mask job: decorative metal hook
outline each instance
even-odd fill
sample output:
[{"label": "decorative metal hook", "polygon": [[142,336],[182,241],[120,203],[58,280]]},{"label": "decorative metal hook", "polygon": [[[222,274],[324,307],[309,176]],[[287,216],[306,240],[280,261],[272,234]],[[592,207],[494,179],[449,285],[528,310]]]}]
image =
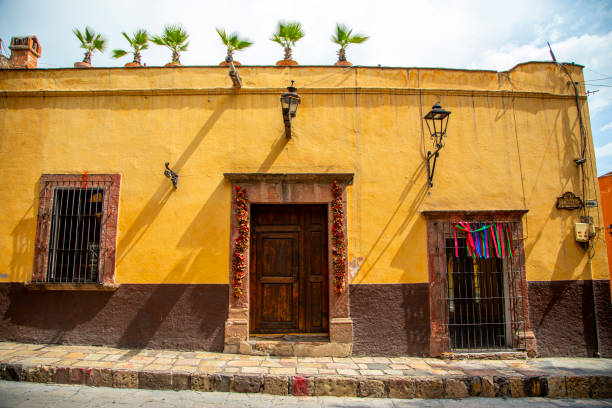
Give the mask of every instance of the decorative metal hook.
[{"label": "decorative metal hook", "polygon": [[178,179],[179,175],[169,168],[169,162],[165,162],[165,166],[166,170],[164,171],[164,175],[171,180],[172,184],[176,190],[178,186]]}]

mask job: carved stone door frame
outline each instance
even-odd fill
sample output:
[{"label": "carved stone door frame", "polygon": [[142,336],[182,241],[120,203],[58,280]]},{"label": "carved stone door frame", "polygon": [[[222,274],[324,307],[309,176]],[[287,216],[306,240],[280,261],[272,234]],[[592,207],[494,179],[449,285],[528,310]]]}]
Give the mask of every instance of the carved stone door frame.
[{"label": "carved stone door frame", "polygon": [[[240,297],[236,297],[231,289],[232,274],[231,264],[234,254],[234,242],[238,234],[238,227],[234,197],[236,185],[247,190],[249,204],[326,204],[328,211],[328,238],[329,302],[329,328],[330,344],[336,344],[350,354],[353,341],[353,323],[350,317],[349,302],[349,286],[347,281],[345,290],[340,294],[334,292],[334,281],[331,230],[333,218],[331,203],[333,199],[331,186],[334,181],[342,188],[343,207],[346,213],[346,187],[353,182],[353,173],[327,173],[281,174],[255,173],[224,173],[225,178],[231,183],[232,198],[231,202],[230,243],[229,297],[228,316],[225,324],[224,341],[224,352],[229,353],[247,352],[250,348],[248,344],[249,336],[250,299],[249,284],[250,279],[249,250],[244,254],[247,261],[246,274],[242,281],[243,292]],[[346,236],[347,229],[345,216],[343,228]]]}]

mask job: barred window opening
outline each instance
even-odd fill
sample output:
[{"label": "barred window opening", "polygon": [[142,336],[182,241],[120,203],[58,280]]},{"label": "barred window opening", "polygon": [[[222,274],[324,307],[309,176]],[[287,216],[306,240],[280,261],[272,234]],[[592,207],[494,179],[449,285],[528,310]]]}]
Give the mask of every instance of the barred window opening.
[{"label": "barred window opening", "polygon": [[522,311],[523,303],[521,287],[523,264],[518,222],[479,221],[466,223],[434,223],[437,236],[440,290],[440,312],[444,328],[442,345],[443,351],[464,352],[524,349],[525,322]]},{"label": "barred window opening", "polygon": [[116,246],[117,216],[120,176],[116,174],[104,175],[58,175],[46,174],[41,176],[40,187],[37,241],[34,272],[32,278],[32,283],[112,283],[114,279],[114,265]]},{"label": "barred window opening", "polygon": [[69,188],[57,188],[55,193],[51,223],[49,255],[47,278],[49,282],[97,282],[100,245],[101,227],[103,212],[103,204],[104,190],[100,188],[73,189]]}]

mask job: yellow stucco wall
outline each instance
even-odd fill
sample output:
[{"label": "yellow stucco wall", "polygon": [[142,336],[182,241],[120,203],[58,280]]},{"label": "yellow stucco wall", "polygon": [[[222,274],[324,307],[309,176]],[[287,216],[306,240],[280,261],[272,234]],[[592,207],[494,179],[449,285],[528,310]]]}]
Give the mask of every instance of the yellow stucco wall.
[{"label": "yellow stucco wall", "polygon": [[[599,231],[592,260],[573,239],[573,225],[579,213],[555,210],[555,198],[565,191],[581,192],[575,160],[579,155],[579,129],[573,92],[563,71],[553,63],[527,63],[506,72],[402,68],[270,67],[241,67],[243,89],[233,90],[226,68],[215,67],[24,70],[0,71],[0,246],[0,282],[27,281],[32,274],[39,176],[44,173],[121,173],[121,184],[116,276],[117,283],[228,283],[229,263],[230,184],[223,178],[223,172],[355,172],[354,184],[348,191],[349,258],[354,283],[415,283],[428,281],[424,210],[530,210],[524,218],[527,280],[606,279],[608,274],[603,231]],[[432,189],[427,190],[424,153],[431,145],[421,119],[437,100],[452,112],[446,146],[441,152]],[[292,139],[286,141],[278,97],[293,78],[302,97]],[[589,130],[587,198],[599,198],[591,136]],[[181,175],[177,192],[162,174],[166,160]],[[597,228],[604,226],[599,208],[592,211]],[[582,81],[581,68],[570,66],[575,81]],[[586,99],[581,99],[588,127]]]}]

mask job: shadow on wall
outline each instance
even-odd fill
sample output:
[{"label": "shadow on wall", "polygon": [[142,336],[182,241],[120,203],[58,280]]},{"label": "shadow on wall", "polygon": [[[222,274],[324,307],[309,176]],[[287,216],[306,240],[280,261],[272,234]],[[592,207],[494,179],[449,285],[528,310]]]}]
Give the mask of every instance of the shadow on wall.
[{"label": "shadow on wall", "polygon": [[[225,179],[221,179],[193,220],[182,235],[177,245],[179,249],[192,249],[189,259],[193,259],[187,269],[187,275],[205,277],[220,273],[214,268],[219,268],[219,252],[223,252],[229,244],[229,221],[230,183]],[[229,269],[225,269],[226,279]],[[212,241],[211,237],[216,237]]]},{"label": "shadow on wall", "polygon": [[[404,231],[411,220],[418,215],[416,212],[427,195],[427,181],[425,176],[426,168],[426,163],[424,160],[415,170],[410,178],[407,182],[398,200],[398,203],[385,225],[367,253],[364,257],[363,263],[367,268],[362,268],[356,278],[352,283],[358,283],[363,282],[368,275],[375,267],[378,262],[393,241]],[[392,266],[405,269],[405,275],[411,272],[407,266],[407,262],[410,262],[410,257],[405,254],[413,246],[414,234],[411,232],[400,248],[400,249],[393,259]],[[406,210],[400,213],[407,214],[406,218],[402,220],[398,228],[387,238],[400,210],[405,204],[406,199],[416,187],[419,179],[425,180],[414,194],[414,198]],[[423,239],[422,235],[417,239]],[[378,251],[377,255],[374,253]]]},{"label": "shadow on wall", "polygon": [[287,144],[289,139],[286,138],[284,130],[276,139],[272,145],[269,153],[260,166],[257,171],[263,173],[268,172],[280,154]]},{"label": "shadow on wall", "polygon": [[[550,281],[532,281],[528,283],[529,289],[528,297],[530,313],[530,322],[538,342],[538,353],[542,356],[557,355],[580,356],[594,356],[597,346],[593,298],[594,289],[592,280],[589,279],[588,263],[585,263],[575,279],[567,275],[566,271],[573,271],[578,272],[586,253],[575,240],[573,234],[567,233],[563,238],[560,249],[557,254]],[[548,221],[557,222],[563,224],[566,218],[553,204]],[[541,239],[542,227],[532,244]]]},{"label": "shadow on wall", "polygon": [[[529,239],[525,241],[525,256],[535,268],[550,268],[550,277],[544,281],[528,281],[529,320],[537,338],[539,355],[593,356],[597,342],[593,309],[593,282],[589,280],[590,276],[587,264],[579,266],[585,259],[586,254],[575,241],[571,229],[567,228],[569,218],[578,221],[579,212],[575,211],[569,212],[555,208],[556,197],[568,190],[580,195],[579,173],[574,160],[580,156],[580,143],[578,118],[572,101],[558,99],[553,109],[541,102],[524,105],[518,110],[513,101],[511,106],[504,97],[504,108],[529,113],[522,116],[524,123],[516,123],[516,115],[513,120],[515,128],[537,129],[541,125],[546,131],[539,136],[541,157],[549,159],[534,163],[535,170],[523,175],[528,203],[540,198],[537,190],[549,182],[547,163],[551,163],[551,156],[559,167],[558,195],[543,198],[551,203],[547,218],[537,225],[529,224],[530,214],[525,215],[525,234]],[[555,262],[533,259],[536,246],[548,247],[551,236],[544,235],[550,222],[559,227],[563,235],[551,246],[556,252]],[[546,257],[553,255],[539,248],[539,253]],[[538,126],[530,126],[529,119],[538,122]],[[525,140],[531,135],[521,134],[519,140]],[[526,151],[521,150],[524,159]]]},{"label": "shadow on wall", "polygon": [[33,195],[32,204],[28,207],[11,232],[13,246],[12,257],[9,263],[10,278],[14,281],[25,282],[30,280],[33,272],[37,229],[40,188],[40,177],[33,186]]},{"label": "shadow on wall", "polygon": [[[223,328],[227,313],[228,285],[184,284],[162,284],[142,285],[129,285],[133,293],[122,306],[128,310],[131,319],[121,331],[121,336],[117,342],[119,346],[200,349],[220,351],[223,346]],[[192,255],[188,255],[178,262],[169,274],[168,279],[190,273],[189,262]]]},{"label": "shadow on wall", "polygon": [[[2,288],[9,293],[2,293],[2,303],[6,302],[7,307],[4,312],[1,324],[3,333],[2,338],[20,341],[42,342],[49,343],[64,343],[75,328],[86,324],[102,310],[103,310],[113,295],[112,292],[53,291],[29,291],[21,284],[12,284]],[[92,340],[94,344],[102,344],[97,340]]]},{"label": "shadow on wall", "polygon": [[[3,316],[0,326],[0,338],[23,341],[124,346],[131,347],[166,347],[188,349],[223,350],[223,328],[227,313],[228,285],[177,285],[160,283],[136,285],[123,284],[114,292],[49,291],[39,292],[26,290],[22,284],[6,285],[0,288],[0,312]],[[164,179],[119,241],[117,251],[117,264],[121,263],[136,245],[158,216],[174,190],[168,181]],[[174,165],[175,171],[180,171],[226,108],[227,101],[217,108],[207,120]],[[189,267],[191,254],[177,262],[167,276],[166,281],[191,273],[200,273],[203,262],[195,262]],[[13,232],[13,244],[25,253],[28,245],[23,241],[28,227],[28,220],[25,216]],[[198,222],[206,222],[203,212],[215,202],[223,192],[223,186],[220,182],[200,213]],[[188,231],[194,239],[198,233],[195,226]],[[31,246],[33,235],[30,230],[28,238]],[[15,262],[13,268],[21,267]]]},{"label": "shadow on wall", "polygon": [[[173,192],[173,189],[165,178],[158,188],[141,211],[139,215],[129,228],[125,235],[121,239],[117,248],[117,264],[121,263],[122,261],[138,242],[151,225],[162,209]],[[184,151],[173,165],[173,170],[178,174],[182,169],[225,110],[227,110],[228,98],[225,98],[207,120]]]},{"label": "shadow on wall", "polygon": [[36,214],[33,214],[34,202],[24,213],[11,232],[12,240],[12,257],[9,264],[10,277],[12,281],[28,281],[31,276],[33,266],[35,241],[37,224]]},{"label": "shadow on wall", "polygon": [[173,193],[173,188],[169,182],[164,179],[147,203],[143,208],[138,216],[131,225],[128,230],[121,238],[117,246],[117,259],[116,264],[119,266],[131,250],[135,247],[151,226]]},{"label": "shadow on wall", "polygon": [[[129,346],[172,347],[177,344],[188,344],[207,349],[211,347],[222,348],[223,340],[223,325],[227,312],[227,285],[201,285],[169,284],[165,282],[181,280],[186,275],[202,272],[202,263],[197,260],[207,249],[204,244],[204,231],[199,231],[192,225],[199,220],[209,221],[217,214],[212,208],[223,193],[223,182],[220,182],[192,223],[187,229],[179,241],[179,247],[183,246],[188,247],[190,239],[202,243],[194,262],[189,263],[194,254],[189,254],[179,261],[162,282],[153,285],[153,290],[143,304],[134,305],[135,315],[123,332],[118,344]],[[157,216],[174,190],[165,179],[121,241],[120,261],[138,241]],[[228,106],[228,98],[224,99],[208,119],[174,165],[174,171],[179,173]],[[210,296],[201,290],[216,292]],[[201,347],[205,343],[209,344],[205,347]],[[160,328],[164,335],[160,335]]]}]

